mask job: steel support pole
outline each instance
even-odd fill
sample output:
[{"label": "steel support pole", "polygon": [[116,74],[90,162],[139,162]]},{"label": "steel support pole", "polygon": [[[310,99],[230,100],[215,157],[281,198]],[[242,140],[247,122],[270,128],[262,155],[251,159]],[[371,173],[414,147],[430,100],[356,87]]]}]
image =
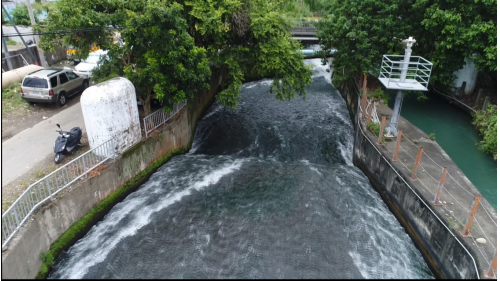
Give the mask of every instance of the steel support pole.
[{"label": "steel support pole", "polygon": [[37,64],[37,60],[35,55],[34,57],[34,55],[26,44],[23,37],[22,37],[13,20],[3,5],[2,3],[2,9],[5,14],[16,31],[20,38],[26,48],[34,63]]},{"label": "steel support pole", "polygon": [[469,216],[469,217],[466,222],[466,224],[464,228],[464,231],[460,233],[462,237],[469,238],[467,237],[471,237],[470,230],[472,226],[474,218],[474,216],[477,210],[479,204],[479,200],[482,198],[479,195],[474,198]]},{"label": "steel support pole", "polygon": [[[39,55],[39,57],[41,64],[42,67],[48,67],[48,63],[46,62],[44,54],[39,45],[40,39],[38,35],[34,35],[34,42],[37,46],[37,50]],[[30,18],[31,24],[32,26],[36,25],[36,23],[33,11],[31,5],[31,0],[26,0],[26,2]]]},{"label": "steel support pole", "polygon": [[386,118],[385,114],[383,117],[382,115],[382,119],[380,129],[378,141],[379,146],[381,143],[382,145],[382,140],[384,136],[384,133]]},{"label": "steel support pole", "polygon": [[442,189],[443,189],[447,171],[447,167],[444,167],[442,171],[442,174],[440,180],[438,184],[438,189],[436,193],[435,197],[432,203],[433,205],[437,206],[441,206],[443,205],[439,200],[441,193]]},{"label": "steel support pole", "polygon": [[[5,37],[2,37],[2,43],[8,68],[10,68],[7,70],[13,70],[13,69],[7,44],[6,43]],[[3,30],[3,26],[2,29],[2,34],[4,33]]]},{"label": "steel support pole", "polygon": [[420,147],[414,165],[412,172],[412,174],[410,178],[411,181],[415,181],[417,180],[416,176],[417,172],[417,169],[419,165],[421,158],[422,152],[424,148],[422,147]]},{"label": "steel support pole", "polygon": [[[401,90],[398,91],[393,109],[393,114],[391,120],[390,126],[388,130],[388,134],[395,136],[397,132],[397,127],[403,100],[403,95]],[[410,37],[409,39],[405,40],[406,44],[405,54],[404,59],[400,66],[402,66],[399,82],[405,82],[411,55],[412,51],[411,46],[417,41]]]},{"label": "steel support pole", "polygon": [[395,152],[394,150],[394,155],[392,159],[392,161],[398,161],[397,159],[400,143],[402,135],[402,130],[400,130],[398,134],[396,145]]},{"label": "steel support pole", "polygon": [[363,89],[363,93],[361,106],[362,110],[362,118],[364,121],[366,114],[365,109],[366,111],[367,95],[367,75],[365,75],[364,78]]},{"label": "steel support pole", "polygon": [[490,266],[488,270],[486,271],[485,269],[485,277],[489,279],[497,279],[496,275],[497,271],[497,248],[495,251],[495,254],[490,264]]}]

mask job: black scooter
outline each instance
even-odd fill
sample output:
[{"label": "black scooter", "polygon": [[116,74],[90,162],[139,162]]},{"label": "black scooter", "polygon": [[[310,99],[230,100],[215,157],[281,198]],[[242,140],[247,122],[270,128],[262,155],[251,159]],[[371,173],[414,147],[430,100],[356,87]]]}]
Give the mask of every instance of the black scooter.
[{"label": "black scooter", "polygon": [[61,136],[58,137],[55,142],[54,147],[55,158],[54,159],[55,163],[58,164],[63,160],[63,154],[67,154],[77,147],[81,146],[80,142],[82,135],[82,130],[78,127],[74,127],[68,132],[61,129],[59,124],[55,124],[62,130],[56,130]]}]

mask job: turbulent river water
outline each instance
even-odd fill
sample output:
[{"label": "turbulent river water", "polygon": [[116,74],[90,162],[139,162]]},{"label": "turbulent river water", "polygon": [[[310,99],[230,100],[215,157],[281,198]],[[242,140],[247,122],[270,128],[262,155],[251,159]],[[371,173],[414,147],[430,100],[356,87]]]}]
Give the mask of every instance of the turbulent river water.
[{"label": "turbulent river water", "polygon": [[79,241],[59,256],[49,278],[434,278],[420,254],[407,234],[359,169],[352,165],[353,128],[343,99],[326,79],[328,74],[318,59],[304,61],[314,66],[313,84],[307,88],[308,97],[285,102],[276,100],[269,92],[271,80],[246,83],[241,89],[241,99],[237,109],[224,109],[216,101],[198,125],[192,149],[188,154],[175,157],[159,169],[138,189],[117,205]]}]

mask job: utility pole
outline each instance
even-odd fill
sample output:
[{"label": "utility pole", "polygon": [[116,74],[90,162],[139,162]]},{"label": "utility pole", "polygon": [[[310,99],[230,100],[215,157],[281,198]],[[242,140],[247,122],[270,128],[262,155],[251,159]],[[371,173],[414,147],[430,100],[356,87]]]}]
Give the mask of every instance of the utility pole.
[{"label": "utility pole", "polygon": [[[2,43],[5,55],[5,56],[9,70],[13,70],[13,69],[7,44],[6,43],[5,37],[2,37]],[[3,26],[2,28],[2,35],[3,33]]]},{"label": "utility pole", "polygon": [[[40,48],[39,44],[40,40],[38,35],[34,35],[34,43],[37,44],[37,48],[42,67],[48,67],[48,63],[46,62],[43,50]],[[31,0],[26,0],[26,2],[28,9],[29,14],[31,23],[32,26],[36,25],[36,23],[33,11],[31,5]]]}]

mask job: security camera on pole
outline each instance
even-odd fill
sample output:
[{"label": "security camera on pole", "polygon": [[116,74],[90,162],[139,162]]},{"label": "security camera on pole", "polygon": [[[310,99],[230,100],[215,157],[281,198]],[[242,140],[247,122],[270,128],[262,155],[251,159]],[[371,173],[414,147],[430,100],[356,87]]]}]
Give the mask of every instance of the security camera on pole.
[{"label": "security camera on pole", "polygon": [[[380,73],[378,79],[387,89],[398,89],[389,128],[387,130],[388,136],[397,136],[398,132],[397,127],[403,99],[403,90],[420,91],[427,91],[428,84],[433,65],[432,63],[419,56],[411,56],[412,51],[411,47],[417,41],[411,37],[402,41],[406,43],[405,55],[384,55],[381,66]],[[399,60],[403,57],[403,61]]]}]

